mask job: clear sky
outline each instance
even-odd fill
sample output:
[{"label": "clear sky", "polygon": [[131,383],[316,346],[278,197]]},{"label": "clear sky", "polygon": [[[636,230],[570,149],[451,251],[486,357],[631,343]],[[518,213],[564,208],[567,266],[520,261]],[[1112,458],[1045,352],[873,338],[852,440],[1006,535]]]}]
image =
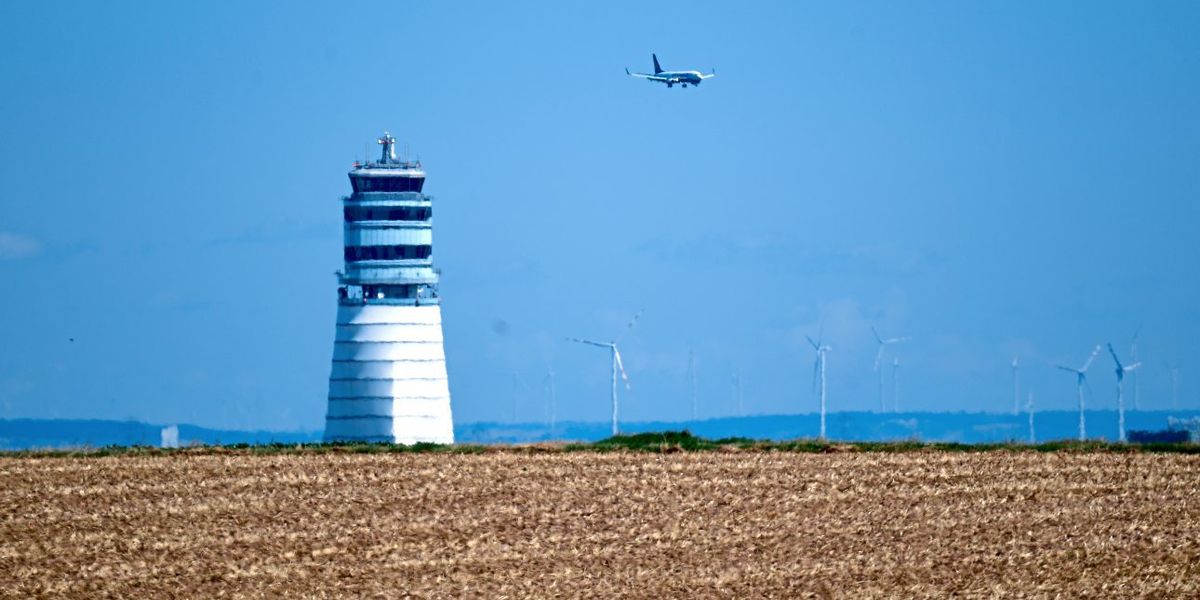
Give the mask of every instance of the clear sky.
[{"label": "clear sky", "polygon": [[[1178,363],[1182,406],[1200,403],[1200,2],[951,2],[859,3],[324,3],[0,3],[0,417],[120,417],[238,428],[318,429],[323,425],[341,250],[340,196],[350,192],[345,172],[385,128],[422,159],[436,204],[434,260],[442,269],[445,331],[455,420],[542,419],[547,366],[557,373],[560,419],[607,419],[608,360],[603,350],[564,342],[564,336],[615,338],[636,311],[646,312],[621,343],[633,386],[621,409],[628,420],[687,418],[689,401],[685,377],[689,347],[696,353],[701,417],[734,412],[733,374],[741,373],[747,414],[812,412],[811,351],[802,337],[822,329],[829,344],[830,410],[869,410],[877,405],[870,326],[914,340],[898,347],[902,409],[1003,411],[1011,408],[1010,359],[1020,356],[1023,380],[1041,408],[1073,408],[1074,379],[1048,365],[1081,362],[1095,344],[1112,340],[1125,355],[1140,323],[1141,399],[1147,408],[1171,406],[1171,363]],[[667,68],[717,69],[718,76],[697,89],[671,88],[625,77],[622,68],[649,69],[653,51]],[[1097,409],[1116,403],[1111,361],[1103,355],[1091,377]]]}]

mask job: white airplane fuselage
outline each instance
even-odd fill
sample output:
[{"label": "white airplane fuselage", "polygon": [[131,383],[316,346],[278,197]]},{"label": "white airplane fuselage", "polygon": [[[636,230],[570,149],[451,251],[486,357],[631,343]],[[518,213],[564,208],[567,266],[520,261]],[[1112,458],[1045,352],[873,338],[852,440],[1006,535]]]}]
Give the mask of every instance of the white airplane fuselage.
[{"label": "white airplane fuselage", "polygon": [[671,87],[674,83],[698,85],[703,81],[702,74],[698,71],[665,71],[656,74],[656,77],[665,79],[664,83]]}]

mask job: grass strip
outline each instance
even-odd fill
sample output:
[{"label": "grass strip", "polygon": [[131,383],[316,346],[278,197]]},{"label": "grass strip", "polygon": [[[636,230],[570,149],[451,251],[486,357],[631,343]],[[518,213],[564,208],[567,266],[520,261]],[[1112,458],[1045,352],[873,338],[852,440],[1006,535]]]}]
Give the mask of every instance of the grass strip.
[{"label": "grass strip", "polygon": [[1160,453],[1200,454],[1200,445],[1191,443],[1116,443],[1104,441],[1053,441],[1036,444],[1015,442],[970,444],[962,443],[922,442],[917,440],[873,442],[821,440],[810,438],[782,441],[759,440],[739,437],[707,439],[683,430],[619,435],[594,442],[548,442],[528,444],[444,444],[418,443],[413,445],[351,442],[293,444],[277,443],[261,444],[201,445],[170,449],[150,446],[116,446],[37,449],[0,452],[0,458],[151,456],[320,454],[380,454],[403,453],[437,454],[522,453],[622,452],[664,453],[687,452],[781,452],[810,453],[855,452],[896,453],[919,452],[967,452],[1028,451],[1041,452]]}]

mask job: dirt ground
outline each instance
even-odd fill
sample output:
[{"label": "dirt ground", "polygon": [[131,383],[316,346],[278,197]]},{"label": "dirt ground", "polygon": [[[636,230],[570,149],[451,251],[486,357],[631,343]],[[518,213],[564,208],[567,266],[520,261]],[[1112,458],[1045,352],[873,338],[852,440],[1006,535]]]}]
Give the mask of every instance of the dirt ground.
[{"label": "dirt ground", "polygon": [[595,453],[192,455],[0,459],[0,597],[591,597],[904,597],[925,596],[1200,597],[1200,456],[1114,453],[944,452],[808,454],[743,451],[663,454]]}]

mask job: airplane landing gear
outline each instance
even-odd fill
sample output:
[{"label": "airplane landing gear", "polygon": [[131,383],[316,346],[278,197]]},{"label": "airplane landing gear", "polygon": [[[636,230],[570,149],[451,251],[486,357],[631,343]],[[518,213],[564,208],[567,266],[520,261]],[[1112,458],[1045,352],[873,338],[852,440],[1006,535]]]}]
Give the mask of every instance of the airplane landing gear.
[{"label": "airplane landing gear", "polygon": [[688,87],[688,84],[684,83],[686,84],[682,84],[683,89]]}]

